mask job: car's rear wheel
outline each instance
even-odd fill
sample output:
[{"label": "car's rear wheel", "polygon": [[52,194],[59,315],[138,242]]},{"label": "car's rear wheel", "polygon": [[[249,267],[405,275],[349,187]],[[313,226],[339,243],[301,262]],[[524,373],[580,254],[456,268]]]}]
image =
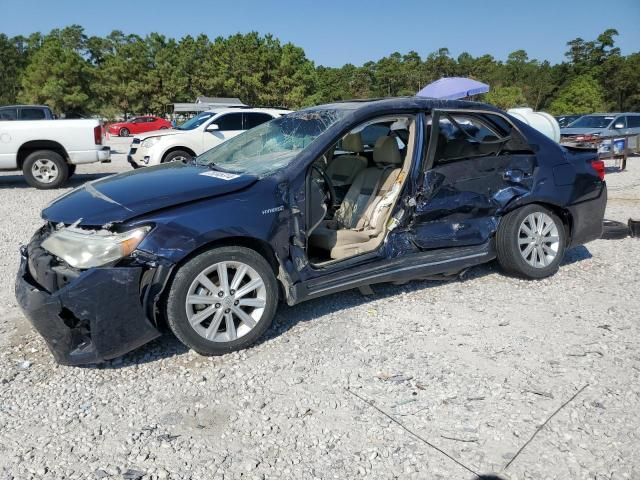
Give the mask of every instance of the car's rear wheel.
[{"label": "car's rear wheel", "polygon": [[122,127],[119,131],[119,136],[122,137],[128,137],[130,133],[129,129]]},{"label": "car's rear wheel", "polygon": [[276,278],[270,265],[262,256],[253,250],[242,247],[220,247],[205,252],[195,257],[179,268],[171,284],[168,295],[166,309],[168,325],[177,338],[188,347],[203,355],[219,355],[246,348],[255,342],[270,326],[278,305],[278,290]]},{"label": "car's rear wheel", "polygon": [[509,213],[502,219],[497,233],[496,244],[498,261],[503,269],[507,272],[524,278],[537,279],[548,277],[557,271],[564,255],[566,243],[566,234],[563,222],[556,214],[542,205],[529,205]]},{"label": "car's rear wheel", "polygon": [[167,163],[176,161],[189,162],[193,157],[191,154],[183,150],[175,150],[170,152],[163,158],[162,163]]},{"label": "car's rear wheel", "polygon": [[22,167],[24,176],[28,184],[39,189],[52,189],[60,187],[68,179],[69,173],[68,165],[64,159],[59,153],[49,150],[39,150],[28,155],[24,162]]}]

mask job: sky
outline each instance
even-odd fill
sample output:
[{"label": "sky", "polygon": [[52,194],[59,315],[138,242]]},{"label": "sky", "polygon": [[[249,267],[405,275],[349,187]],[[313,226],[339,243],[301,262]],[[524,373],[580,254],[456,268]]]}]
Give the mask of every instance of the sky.
[{"label": "sky", "polygon": [[348,63],[360,65],[369,60],[376,60],[395,51],[402,53],[414,50],[424,57],[442,47],[447,47],[454,57],[465,51],[477,56],[489,53],[502,61],[514,50],[525,49],[530,57],[557,63],[563,60],[567,41],[579,37],[590,41],[607,28],[616,28],[620,34],[616,42],[624,54],[640,51],[640,0],[598,1],[538,0],[478,0],[472,1],[386,0],[279,0],[131,0],[104,2],[81,0],[0,0],[0,32],[11,36],[39,31],[43,32],[73,24],[82,25],[88,35],[105,35],[116,29],[143,36],[154,31],[176,38],[204,33],[211,38],[253,31],[272,34],[284,42],[291,42],[303,48],[309,58],[319,65],[338,66]]}]

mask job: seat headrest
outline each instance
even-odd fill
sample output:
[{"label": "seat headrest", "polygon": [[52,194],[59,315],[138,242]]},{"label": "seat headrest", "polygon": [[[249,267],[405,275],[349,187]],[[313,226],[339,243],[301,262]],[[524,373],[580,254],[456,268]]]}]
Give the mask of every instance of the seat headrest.
[{"label": "seat headrest", "polygon": [[362,141],[361,135],[358,131],[358,133],[351,133],[346,135],[342,140],[342,150],[358,153],[364,152],[364,147]]},{"label": "seat headrest", "polygon": [[395,137],[385,136],[378,139],[375,144],[373,152],[373,159],[375,163],[382,164],[399,165],[403,162],[396,138]]}]

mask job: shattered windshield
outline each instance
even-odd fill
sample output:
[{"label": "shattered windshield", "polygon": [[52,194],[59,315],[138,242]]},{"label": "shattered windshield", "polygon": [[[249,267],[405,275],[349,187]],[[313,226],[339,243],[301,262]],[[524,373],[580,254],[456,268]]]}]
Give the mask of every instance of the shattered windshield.
[{"label": "shattered windshield", "polygon": [[334,109],[330,110],[307,110],[293,113],[273,120],[251,129],[200,155],[195,160],[198,165],[208,165],[213,168],[227,172],[263,176],[268,175],[288,165],[295,157],[319,136],[346,114],[347,110]]},{"label": "shattered windshield", "polygon": [[203,123],[215,114],[211,112],[202,112],[176,128],[179,130],[192,130],[203,124]]},{"label": "shattered windshield", "polygon": [[611,122],[615,118],[612,116],[584,116],[580,118],[569,124],[568,128],[606,128]]}]

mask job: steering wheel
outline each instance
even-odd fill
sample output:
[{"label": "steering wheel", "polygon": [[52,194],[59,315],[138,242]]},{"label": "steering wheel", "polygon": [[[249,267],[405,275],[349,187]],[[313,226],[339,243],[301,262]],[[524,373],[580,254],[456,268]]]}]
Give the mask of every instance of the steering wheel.
[{"label": "steering wheel", "polygon": [[316,171],[322,178],[328,194],[329,198],[329,207],[334,207],[336,203],[337,195],[333,184],[332,183],[330,178],[323,169],[319,165],[312,165],[312,169]]}]

